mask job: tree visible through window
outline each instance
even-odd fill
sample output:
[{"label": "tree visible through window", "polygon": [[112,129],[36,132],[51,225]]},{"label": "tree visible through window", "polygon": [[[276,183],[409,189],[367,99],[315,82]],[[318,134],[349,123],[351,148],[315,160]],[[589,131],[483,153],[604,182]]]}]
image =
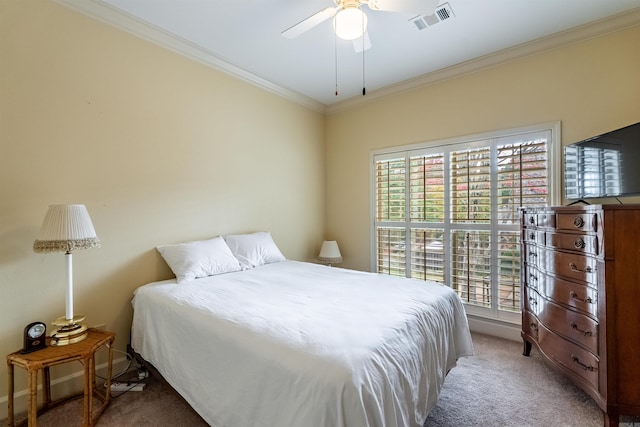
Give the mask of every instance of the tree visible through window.
[{"label": "tree visible through window", "polygon": [[518,313],[520,308],[520,252],[519,207],[548,206],[552,199],[549,173],[551,164],[552,128],[522,131],[504,132],[476,139],[410,147],[399,151],[378,152],[373,155],[374,179],[374,248],[376,272],[439,282],[453,288],[469,306],[477,307],[480,314],[499,318],[501,312]]}]

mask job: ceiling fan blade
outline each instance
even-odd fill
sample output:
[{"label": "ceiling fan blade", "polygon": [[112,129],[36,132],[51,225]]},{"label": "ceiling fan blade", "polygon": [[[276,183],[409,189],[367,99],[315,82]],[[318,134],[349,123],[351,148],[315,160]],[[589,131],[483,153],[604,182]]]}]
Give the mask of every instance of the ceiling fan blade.
[{"label": "ceiling fan blade", "polygon": [[337,7],[335,8],[330,7],[320,11],[313,15],[285,30],[281,33],[283,36],[291,39],[295,38],[314,27],[335,15],[338,9]]},{"label": "ceiling fan blade", "polygon": [[369,0],[368,3],[369,8],[373,10],[380,11],[400,12],[404,13],[430,15],[433,14],[435,10],[440,3],[440,0]]},{"label": "ceiling fan blade", "polygon": [[367,50],[371,48],[371,42],[367,31],[365,31],[363,35],[359,38],[353,40],[353,44],[355,52],[358,53],[362,52],[363,50]]}]

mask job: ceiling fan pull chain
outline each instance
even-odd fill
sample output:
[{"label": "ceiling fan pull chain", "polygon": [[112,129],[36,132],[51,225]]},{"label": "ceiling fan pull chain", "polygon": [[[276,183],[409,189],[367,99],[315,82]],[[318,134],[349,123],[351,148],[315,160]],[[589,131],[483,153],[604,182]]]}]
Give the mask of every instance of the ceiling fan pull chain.
[{"label": "ceiling fan pull chain", "polygon": [[365,58],[364,56],[365,54],[363,49],[363,83],[362,96],[364,96],[366,95],[365,78]]},{"label": "ceiling fan pull chain", "polygon": [[337,36],[334,31],[334,55],[335,75],[335,96],[338,96],[338,66],[337,61],[338,63],[337,46]]},{"label": "ceiling fan pull chain", "polygon": [[365,36],[364,32],[365,28],[365,16],[363,13],[362,18],[362,63],[363,83],[362,96],[366,96],[365,77]]}]

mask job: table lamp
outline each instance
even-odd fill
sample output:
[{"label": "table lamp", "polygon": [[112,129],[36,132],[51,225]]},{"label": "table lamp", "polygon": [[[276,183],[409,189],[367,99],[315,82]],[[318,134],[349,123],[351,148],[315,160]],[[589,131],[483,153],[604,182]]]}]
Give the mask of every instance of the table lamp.
[{"label": "table lamp", "polygon": [[34,251],[40,253],[65,252],[67,271],[66,314],[52,322],[58,328],[51,336],[51,345],[58,346],[79,342],[86,338],[87,326],[81,323],[85,319],[85,315],[74,315],[73,308],[73,283],[72,252],[81,249],[87,249],[100,246],[100,242],[96,234],[87,210],[84,205],[50,205],[46,214],[38,237],[33,246]]},{"label": "table lamp", "polygon": [[336,241],[323,241],[320,252],[318,256],[318,260],[323,263],[329,266],[333,264],[337,264],[342,262],[342,257],[338,245]]}]

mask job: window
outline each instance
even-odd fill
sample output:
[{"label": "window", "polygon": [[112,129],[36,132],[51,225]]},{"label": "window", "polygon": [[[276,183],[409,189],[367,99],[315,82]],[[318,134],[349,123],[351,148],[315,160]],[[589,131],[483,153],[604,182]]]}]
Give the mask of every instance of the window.
[{"label": "window", "polygon": [[374,219],[372,233],[372,259],[376,272],[438,282],[453,288],[466,303],[468,312],[483,316],[511,321],[519,321],[520,299],[520,228],[519,208],[555,204],[559,178],[551,179],[559,162],[559,123],[545,125],[379,151],[372,153],[372,213]]}]

